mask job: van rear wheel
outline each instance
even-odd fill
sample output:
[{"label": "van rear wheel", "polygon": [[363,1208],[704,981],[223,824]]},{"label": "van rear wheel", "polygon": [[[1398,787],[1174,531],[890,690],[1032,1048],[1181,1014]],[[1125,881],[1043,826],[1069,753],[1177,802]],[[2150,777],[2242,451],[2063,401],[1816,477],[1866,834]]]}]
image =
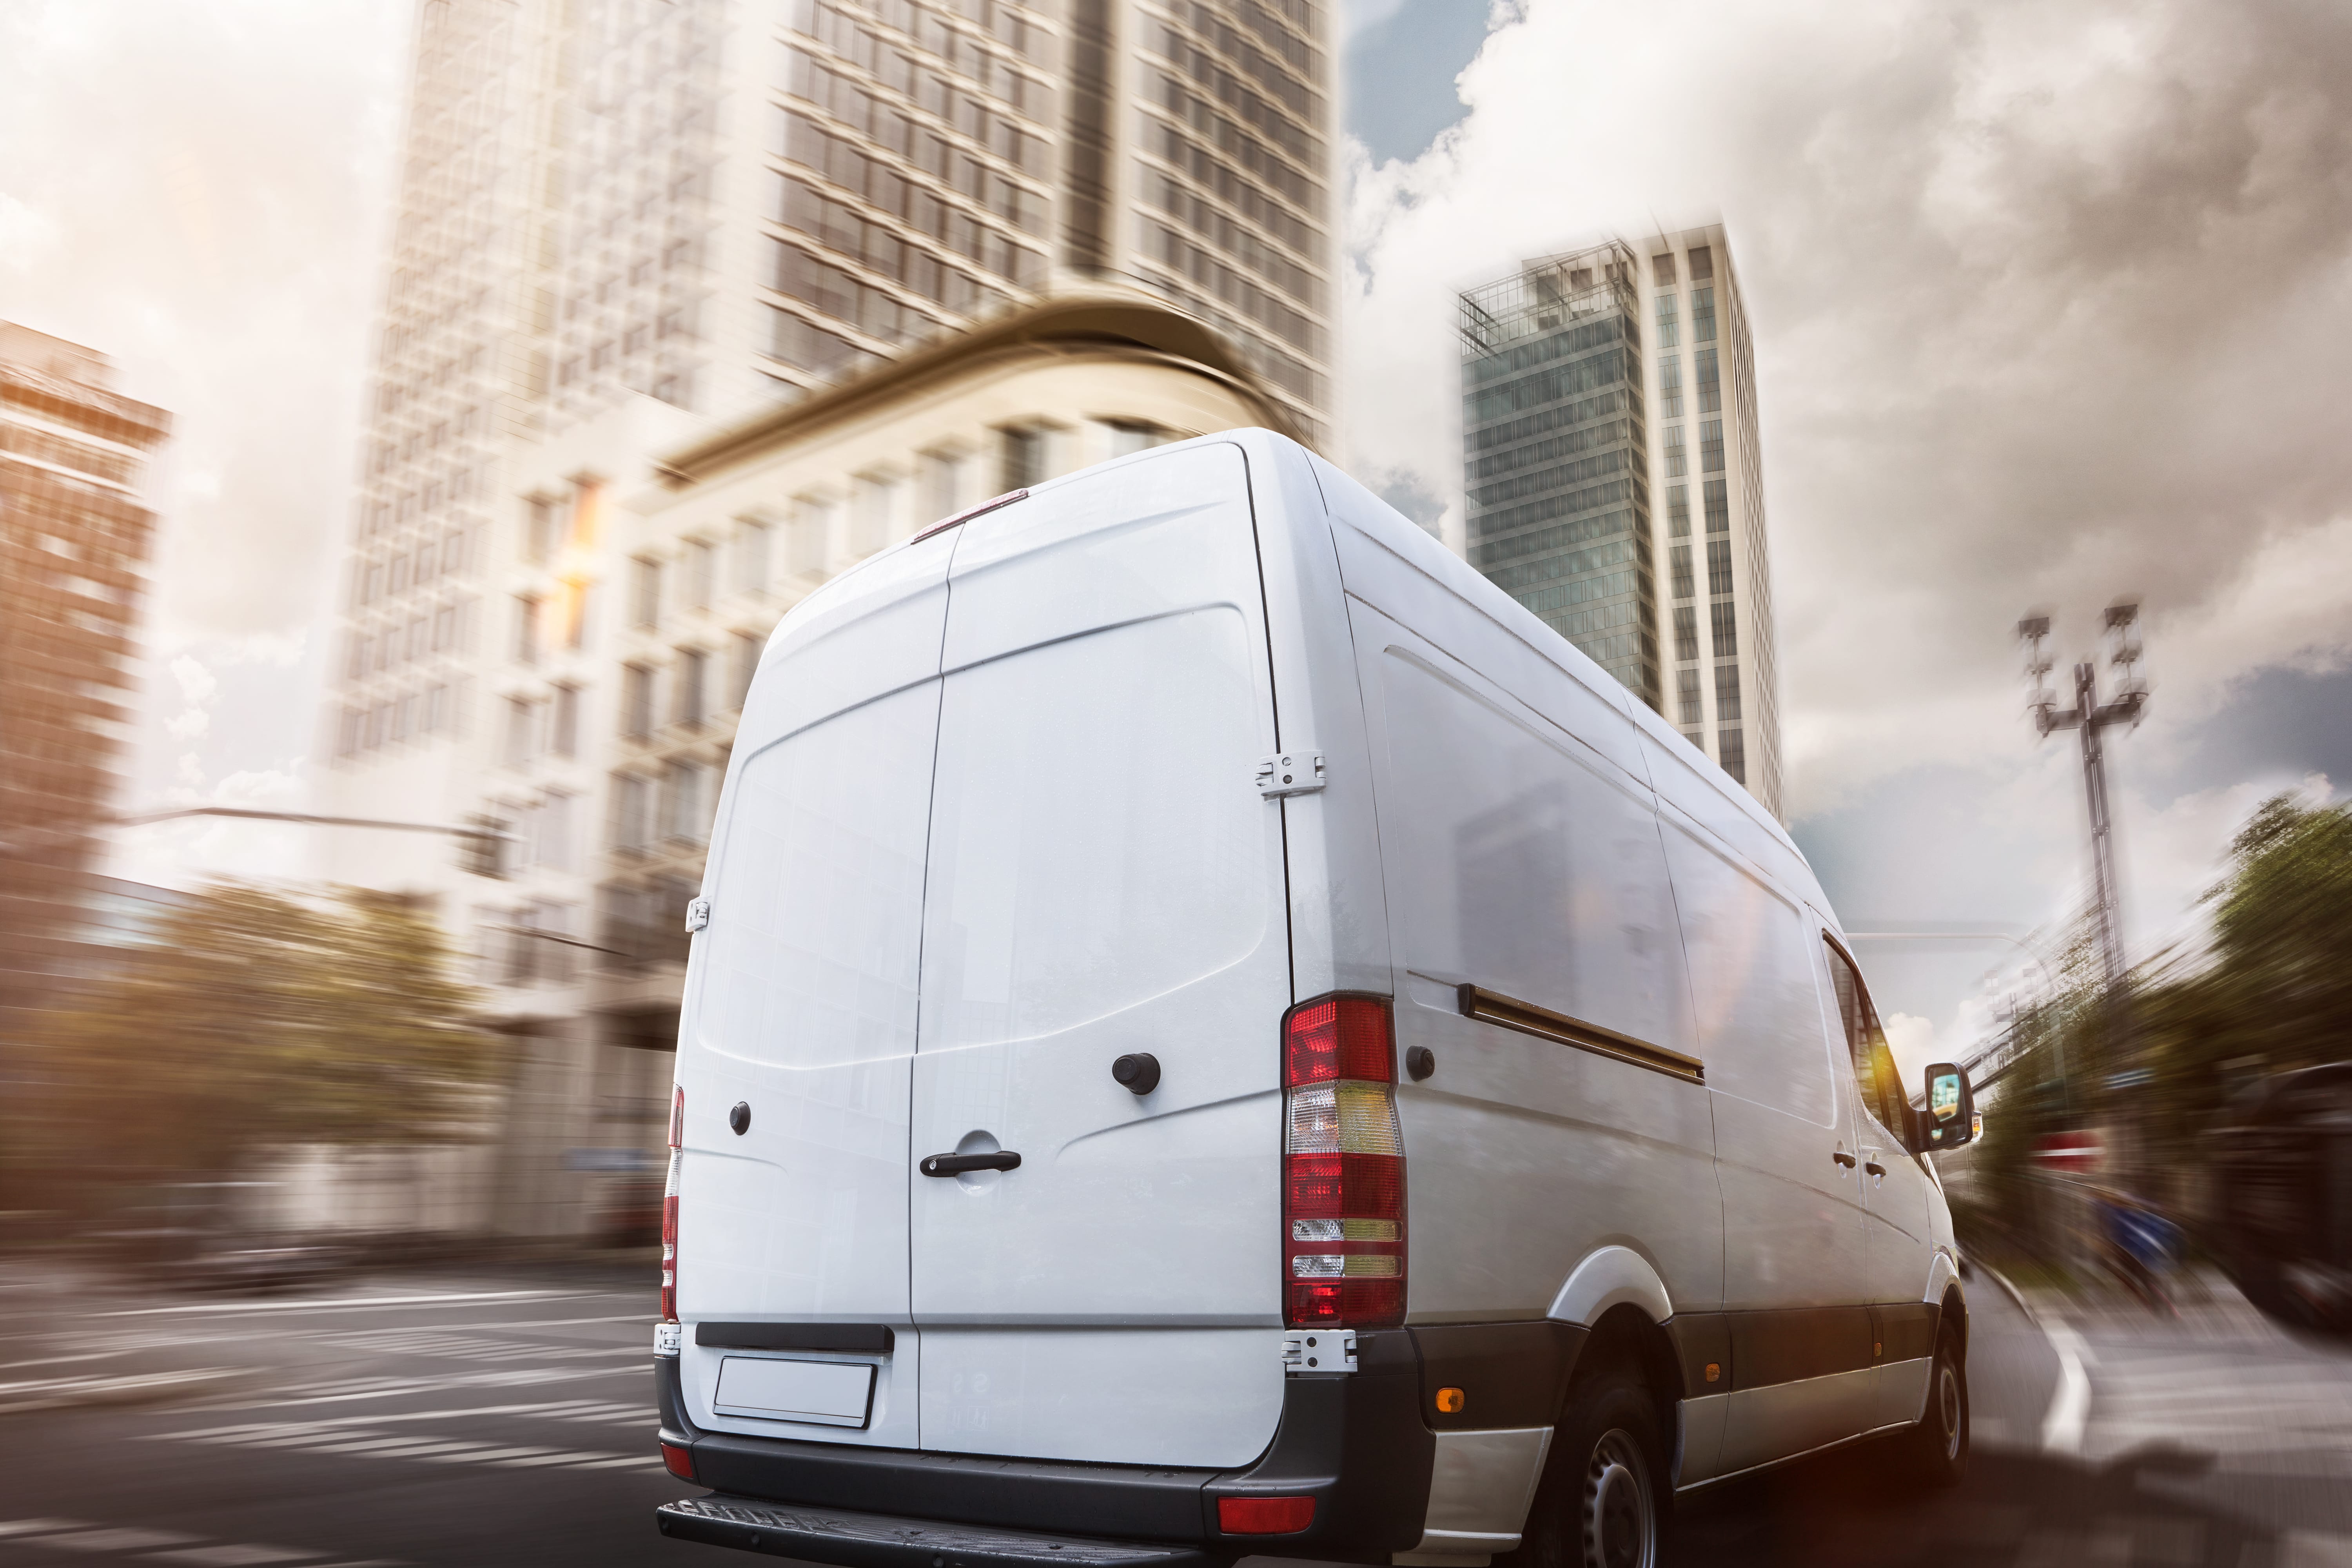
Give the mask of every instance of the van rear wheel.
[{"label": "van rear wheel", "polygon": [[1655,1403],[1647,1390],[1630,1372],[1615,1367],[1573,1387],[1519,1548],[1503,1560],[1511,1568],[1655,1568],[1661,1553],[1669,1501]]}]

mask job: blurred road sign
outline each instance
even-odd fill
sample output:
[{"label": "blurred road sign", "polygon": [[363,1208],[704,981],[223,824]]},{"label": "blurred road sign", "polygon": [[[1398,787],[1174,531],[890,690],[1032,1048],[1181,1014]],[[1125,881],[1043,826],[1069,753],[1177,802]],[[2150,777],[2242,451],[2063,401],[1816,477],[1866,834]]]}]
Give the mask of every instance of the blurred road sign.
[{"label": "blurred road sign", "polygon": [[2031,1155],[2042,1169],[2058,1174],[2087,1176],[2098,1173],[2105,1166],[2106,1152],[2105,1135],[2096,1130],[2084,1129],[2042,1135],[2035,1140]]}]

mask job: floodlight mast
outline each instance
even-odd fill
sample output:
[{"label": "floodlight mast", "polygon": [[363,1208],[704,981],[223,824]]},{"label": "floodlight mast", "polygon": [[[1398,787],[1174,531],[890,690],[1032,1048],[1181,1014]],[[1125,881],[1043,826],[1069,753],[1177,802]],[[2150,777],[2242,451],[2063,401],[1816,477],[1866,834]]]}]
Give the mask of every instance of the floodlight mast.
[{"label": "floodlight mast", "polygon": [[2105,980],[2111,994],[2121,985],[2126,968],[2121,925],[2120,895],[2104,753],[2103,731],[2117,723],[2137,726],[2147,706],[2148,687],[2137,668],[2144,651],[2135,631],[2139,605],[2127,600],[2109,605],[2103,621],[2110,638],[2110,659],[2118,671],[2116,691],[2109,702],[2099,702],[2095,660],[2081,660],[2073,667],[2075,705],[2061,710],[2044,679],[2054,665],[2043,647],[2051,627],[2047,615],[2031,615],[2018,623],[2018,635],[2029,646],[2026,672],[2032,689],[2029,705],[2041,736],[2066,729],[2079,729],[2089,815],[2094,884],[2094,915]]}]

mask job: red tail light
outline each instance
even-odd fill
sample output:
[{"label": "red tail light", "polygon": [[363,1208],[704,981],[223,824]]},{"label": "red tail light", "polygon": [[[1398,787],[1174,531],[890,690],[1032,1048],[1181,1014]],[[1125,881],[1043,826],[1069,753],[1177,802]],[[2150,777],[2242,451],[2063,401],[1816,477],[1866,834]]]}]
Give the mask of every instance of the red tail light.
[{"label": "red tail light", "polygon": [[[668,1142],[670,1151],[665,1192],[662,1203],[660,1319],[667,1323],[677,1321],[677,1273],[684,1105],[683,1088],[675,1089]],[[679,1473],[691,1479],[690,1469]]]},{"label": "red tail light", "polygon": [[1296,1532],[1307,1529],[1313,1521],[1317,1500],[1311,1496],[1282,1497],[1223,1497],[1218,1500],[1219,1531],[1228,1533],[1269,1534]]},{"label": "red tail light", "polygon": [[1402,1323],[1405,1308],[1406,1263],[1404,1156],[1394,1098],[1394,1051],[1391,1007],[1384,996],[1338,995],[1299,1005],[1286,1016],[1284,1030],[1286,1103],[1284,1223],[1285,1313],[1287,1323],[1301,1327],[1373,1327]]}]

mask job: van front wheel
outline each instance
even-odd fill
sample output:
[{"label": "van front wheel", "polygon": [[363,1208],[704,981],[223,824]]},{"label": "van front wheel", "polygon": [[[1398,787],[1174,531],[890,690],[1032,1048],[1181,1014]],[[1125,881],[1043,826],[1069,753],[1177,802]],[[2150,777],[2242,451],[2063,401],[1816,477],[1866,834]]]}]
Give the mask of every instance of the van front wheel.
[{"label": "van front wheel", "polygon": [[1661,1551],[1667,1501],[1655,1404],[1640,1382],[1623,1370],[1612,1369],[1572,1389],[1520,1547],[1503,1560],[1511,1568],[1655,1568]]}]

